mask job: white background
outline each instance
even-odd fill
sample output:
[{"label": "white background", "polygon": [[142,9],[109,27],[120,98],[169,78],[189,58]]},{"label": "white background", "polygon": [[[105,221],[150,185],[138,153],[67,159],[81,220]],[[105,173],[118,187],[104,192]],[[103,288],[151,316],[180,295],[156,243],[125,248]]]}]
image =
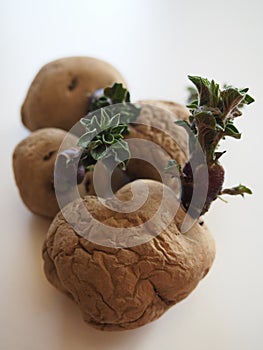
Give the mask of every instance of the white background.
[{"label": "white background", "polygon": [[[51,1],[10,0],[0,2],[0,100],[1,104],[0,151],[0,211],[1,221],[0,250],[0,346],[1,350],[103,350],[177,349],[182,350],[258,350],[263,348],[262,330],[263,324],[263,230],[261,225],[262,171],[262,77],[263,52],[262,35],[262,18],[263,6],[261,0],[240,1],[224,0],[175,1],[169,0],[97,1]],[[244,115],[238,122],[238,126],[243,132],[242,141],[228,140],[221,146],[228,151],[222,160],[227,172],[227,185],[248,184],[253,190],[253,196],[244,198],[230,198],[228,204],[220,202],[214,204],[206,219],[217,241],[217,256],[213,268],[190,297],[173,308],[157,321],[139,329],[120,333],[111,333],[96,331],[84,324],[77,308],[73,303],[47,283],[42,270],[41,247],[49,224],[47,220],[34,216],[23,206],[14,183],[11,165],[11,155],[15,145],[29,133],[21,124],[19,110],[28,87],[39,68],[48,61],[68,55],[89,55],[108,60],[120,70],[128,81],[133,99],[142,98],[157,98],[170,99],[184,103],[186,98],[187,74],[203,75],[223,83],[227,82],[240,87],[249,86],[257,102],[246,108]]]}]

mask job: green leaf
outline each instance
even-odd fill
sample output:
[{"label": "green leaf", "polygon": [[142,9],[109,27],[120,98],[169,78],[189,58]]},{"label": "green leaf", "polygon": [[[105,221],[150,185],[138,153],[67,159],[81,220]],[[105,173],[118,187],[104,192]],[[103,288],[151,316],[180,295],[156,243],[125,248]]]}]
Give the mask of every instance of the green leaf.
[{"label": "green leaf", "polygon": [[215,118],[212,113],[207,111],[208,112],[201,112],[195,115],[195,120],[197,123],[198,130],[200,130],[202,126],[203,127],[214,130],[216,129],[217,123]]},{"label": "green leaf", "polygon": [[242,102],[247,105],[248,105],[254,102],[256,100],[254,98],[247,94],[246,94]]},{"label": "green leaf", "polygon": [[109,123],[109,127],[115,127],[119,126],[120,122],[120,113],[119,113],[115,115],[111,118],[111,119]]},{"label": "green leaf", "polygon": [[106,96],[103,96],[101,97],[92,103],[91,108],[90,106],[90,111],[94,111],[108,106],[111,104],[109,100]]},{"label": "green leaf", "polygon": [[[112,106],[108,111],[111,117],[119,113],[122,123],[128,123],[136,120],[140,113],[141,107],[137,106],[134,104],[130,103],[130,93],[122,84],[118,83],[114,83],[111,87],[106,87],[103,92],[99,91],[100,89],[93,94],[90,98],[91,100],[89,108],[90,112],[99,110],[101,108],[108,106]],[[103,93],[103,95],[100,94]]]},{"label": "green leaf", "polygon": [[104,108],[101,108],[101,119],[100,126],[102,131],[110,127],[110,121],[112,120],[109,115]]},{"label": "green leaf", "polygon": [[110,152],[110,158],[117,164],[121,164],[122,169],[125,170],[128,162],[130,158],[130,152],[129,147],[127,142],[123,140],[119,140],[111,147]]},{"label": "green leaf", "polygon": [[209,105],[212,107],[217,107],[219,105],[220,95],[219,85],[213,80],[212,79],[210,86],[210,98]]},{"label": "green leaf", "polygon": [[224,108],[224,112],[225,116],[229,114],[235,107],[237,107],[244,98],[244,94],[243,94],[237,89],[230,87],[221,92],[222,99]]},{"label": "green leaf", "polygon": [[187,105],[186,107],[190,109],[194,109],[198,108],[198,101],[193,101],[192,103]]},{"label": "green leaf", "polygon": [[210,84],[208,80],[204,78],[197,76],[191,76],[189,75],[188,77],[190,81],[194,82],[193,83],[196,87],[198,91],[198,97],[199,105],[204,105],[209,103],[210,99],[210,93],[209,88]]},{"label": "green leaf", "polygon": [[[242,136],[233,124],[233,119],[241,115],[242,114],[239,108],[241,105],[251,103],[255,100],[247,94],[248,88],[238,89],[231,86],[224,86],[224,90],[220,90],[219,84],[217,84],[214,80],[210,81],[204,78],[196,76],[189,76],[189,79],[193,82],[197,89],[198,95],[198,106],[195,101],[190,105],[192,114],[189,118],[190,123],[190,127],[193,131],[206,154],[207,162],[211,164],[218,159],[214,153],[221,139],[223,139],[228,136],[238,139]],[[211,113],[213,118],[204,117],[203,113]],[[213,117],[214,119],[217,125],[214,125]],[[194,129],[198,129],[197,133]]]},{"label": "green leaf", "polygon": [[223,202],[227,204],[229,202],[223,198],[222,197],[218,195],[217,198],[221,200]]},{"label": "green leaf", "polygon": [[[238,90],[241,92],[239,93],[246,94],[249,90],[249,88],[245,88]],[[226,85],[226,87],[227,87],[227,86]]]},{"label": "green leaf", "polygon": [[132,122],[134,122],[138,117],[140,115],[141,107],[137,106],[136,104],[130,103],[126,104],[122,103],[123,104],[117,104],[116,106],[112,105],[111,110],[112,114],[116,114],[119,113],[120,115],[120,121],[122,124],[126,124]]},{"label": "green leaf", "polygon": [[224,131],[225,129],[225,124],[221,119],[217,118],[216,119],[216,128],[220,131]]},{"label": "green leaf", "polygon": [[128,90],[124,88],[122,84],[120,83],[115,83],[112,87],[108,87],[104,89],[104,93],[106,97],[110,98],[113,103],[113,104],[125,102],[130,102],[130,95]]},{"label": "green leaf", "polygon": [[222,155],[226,153],[226,151],[221,151],[223,152],[215,152],[214,155],[215,156],[214,159],[216,163],[219,159],[219,157],[220,159]]},{"label": "green leaf", "polygon": [[232,188],[228,188],[221,191],[221,194],[238,195],[244,196],[244,194],[252,194],[252,190],[247,187],[241,184],[237,186]]},{"label": "green leaf", "polygon": [[94,148],[99,146],[103,144],[103,141],[101,135],[98,135],[97,134],[96,139],[92,140],[87,147],[89,149],[94,149]]},{"label": "green leaf", "polygon": [[114,143],[115,139],[113,135],[112,134],[108,134],[104,135],[103,133],[102,137],[102,141],[106,144],[110,144],[109,145]]},{"label": "green leaf", "polygon": [[126,134],[127,125],[120,124],[119,126],[116,126],[111,129],[111,133],[115,136],[118,137],[116,136],[124,137],[122,136]]},{"label": "green leaf", "polygon": [[95,136],[97,132],[95,128],[92,130],[87,132],[83,135],[80,138],[77,144],[78,146],[82,148],[86,148]]},{"label": "green leaf", "polygon": [[214,141],[216,137],[217,132],[216,128],[217,124],[215,118],[211,112],[201,112],[195,115],[195,119],[198,131],[198,135],[197,135],[199,143],[203,151],[207,156],[208,163],[212,162],[213,158],[214,146]]},{"label": "green leaf", "polygon": [[89,111],[94,111],[107,106],[119,103],[123,103],[130,102],[130,96],[129,91],[125,88],[124,88],[122,84],[118,83],[114,83],[111,87],[107,87],[104,89],[100,89],[90,96],[91,102],[90,101]]},{"label": "green leaf", "polygon": [[[83,124],[87,130],[87,132],[79,138],[78,144],[83,150],[80,162],[86,167],[97,162],[99,160],[103,160],[108,159],[107,162],[114,160],[115,163],[117,160],[124,169],[130,157],[130,153],[128,143],[122,139],[128,132],[128,125],[121,123],[120,113],[116,113],[115,115],[111,116],[104,108],[99,111],[96,111],[90,118],[86,118],[83,120]],[[124,155],[125,161],[121,161],[121,155]]]},{"label": "green leaf", "polygon": [[241,134],[238,130],[229,119],[226,124],[224,132],[224,136],[229,136],[234,138],[239,139],[241,138]]},{"label": "green leaf", "polygon": [[253,194],[252,190],[245,186],[241,184],[235,188],[237,190],[243,193],[249,194]]},{"label": "green leaf", "polygon": [[106,145],[105,144],[101,144],[101,145],[92,149],[91,148],[90,154],[94,160],[98,161],[99,160],[104,158],[104,156],[105,158],[108,152],[108,149]]},{"label": "green leaf", "polygon": [[[91,119],[91,123],[90,127],[92,127],[96,128],[96,129],[98,133],[102,131],[103,125],[103,123],[98,119],[96,113]],[[103,118],[103,114],[104,110],[102,108],[101,110],[101,121]]]}]

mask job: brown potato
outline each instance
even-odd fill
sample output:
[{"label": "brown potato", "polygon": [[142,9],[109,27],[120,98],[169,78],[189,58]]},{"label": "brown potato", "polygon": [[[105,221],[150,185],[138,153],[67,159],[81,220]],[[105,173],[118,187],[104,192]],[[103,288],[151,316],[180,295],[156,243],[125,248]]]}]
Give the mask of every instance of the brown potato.
[{"label": "brown potato", "polygon": [[[167,101],[141,101],[143,108],[137,121],[151,124],[147,125],[134,124],[130,125],[131,132],[127,139],[137,138],[151,141],[165,151],[142,148],[131,145],[131,153],[135,153],[142,156],[146,153],[151,164],[139,159],[131,159],[126,172],[123,172],[120,168],[116,168],[113,173],[111,183],[113,192],[117,191],[119,188],[129,181],[140,178],[147,178],[161,181],[160,175],[154,167],[155,163],[162,171],[163,179],[164,183],[169,185],[171,181],[174,186],[174,179],[172,179],[170,174],[164,174],[164,169],[169,159],[173,158],[181,165],[185,160],[186,140],[184,130],[175,126],[173,121],[182,118],[187,119],[188,113],[186,108],[176,103]],[[14,155],[14,169],[16,181],[22,198],[27,207],[34,213],[53,218],[59,210],[54,189],[54,166],[58,150],[63,140],[67,133],[64,130],[52,128],[45,128],[34,132],[17,146]],[[81,197],[88,194],[93,195],[96,194],[93,181],[93,172],[91,171],[86,174],[85,179],[78,187]],[[101,162],[98,162],[97,185],[99,187],[101,196],[108,193],[108,184],[106,183],[107,169],[103,166]],[[173,141],[169,135],[165,135],[161,132],[151,126],[153,121],[156,125],[165,130],[169,130],[175,141]],[[74,140],[73,144],[77,144],[77,137],[70,134],[69,141]],[[176,141],[182,145],[181,149],[176,142]]]},{"label": "brown potato", "polygon": [[29,89],[21,110],[23,124],[32,131],[40,128],[49,127],[57,127],[68,131],[79,119],[87,114],[88,96],[98,89],[106,87],[111,85],[115,82],[126,84],[122,76],[113,66],[106,62],[95,58],[87,57],[67,57],[50,62],[43,67],[41,69],[34,79]]},{"label": "brown potato", "polygon": [[[80,309],[84,319],[91,326],[101,330],[125,330],[142,326],[158,318],[172,306],[189,295],[199,282],[208,272],[213,262],[215,254],[214,240],[203,222],[197,222],[185,233],[181,234],[181,225],[186,215],[181,206],[175,215],[167,219],[167,215],[173,206],[175,199],[174,192],[162,184],[151,180],[137,180],[132,184],[136,184],[139,195],[148,185],[149,193],[146,202],[137,210],[130,213],[120,213],[126,202],[132,198],[130,183],[117,192],[117,196],[122,202],[113,206],[114,210],[108,209],[95,196],[88,196],[83,200],[74,201],[55,217],[48,232],[43,248],[44,270],[50,283],[74,300]],[[107,236],[112,240],[127,242],[125,233],[127,229],[135,228],[135,235],[140,239],[142,234],[150,238],[142,244],[117,247],[108,246]],[[166,193],[166,202],[155,222],[149,223],[159,209],[164,190]],[[96,226],[87,215],[88,211],[94,219],[105,225]],[[74,230],[79,224],[83,229],[84,236]],[[110,231],[120,227],[122,229],[112,235]],[[101,240],[98,245],[89,237]],[[146,223],[142,229],[138,228],[142,223]],[[65,217],[70,220],[71,224],[66,221]]]},{"label": "brown potato", "polygon": [[[35,131],[17,145],[13,154],[13,166],[15,178],[21,197],[24,203],[33,213],[53,218],[59,210],[54,189],[54,166],[57,153],[66,134],[64,130],[53,128],[46,128]],[[72,134],[71,138],[76,138]]]},{"label": "brown potato", "polygon": [[[187,120],[189,116],[189,110],[184,106],[176,102],[157,100],[144,100],[137,102],[142,108],[139,116],[134,123],[130,125],[130,133],[127,137],[128,141],[135,138],[142,139],[153,143],[144,145],[133,143],[130,144],[131,155],[137,155],[138,157],[129,161],[127,169],[127,173],[132,180],[142,178],[155,180],[159,181],[163,180],[168,186],[171,179],[171,175],[165,173],[165,168],[170,159],[174,159],[179,164],[183,166],[188,156],[187,147],[187,136],[185,131],[182,127],[176,126],[174,122],[178,120]],[[142,159],[147,157],[147,161]]]},{"label": "brown potato", "polygon": [[[175,125],[174,121],[183,119],[187,121],[189,114],[188,108],[176,102],[157,100],[144,100],[137,103],[142,107],[140,114],[135,123],[129,124],[130,134],[124,138],[128,140],[131,153],[131,158],[128,163],[127,169],[124,173],[119,167],[114,172],[112,178],[112,188],[114,192],[126,183],[138,179],[151,179],[163,182],[169,186],[174,187],[175,182],[171,175],[165,173],[165,168],[170,159],[174,159],[179,164],[183,166],[187,158],[187,136],[184,129]],[[103,185],[106,175],[105,169],[103,170],[100,164],[100,171],[101,175],[100,184],[101,191],[107,193],[107,188]],[[87,182],[92,194],[96,194],[93,184],[93,177],[92,171],[84,181]],[[133,139],[139,139],[147,141],[143,146],[139,143],[132,143]],[[147,158],[147,161],[139,158]],[[151,140],[151,144],[146,143]]]},{"label": "brown potato", "polygon": [[[174,179],[170,174],[165,174],[165,168],[170,159],[174,159],[179,164],[183,166],[187,158],[187,136],[184,129],[175,125],[174,121],[179,120],[188,119],[189,113],[188,109],[184,106],[176,102],[157,100],[145,100],[137,102],[142,108],[140,114],[135,123],[129,124],[130,134],[125,138],[128,140],[132,158],[130,159],[127,167],[127,171],[123,172],[119,167],[114,172],[112,178],[112,187],[113,193],[126,183],[138,179],[151,179],[162,182],[174,188],[176,184]],[[107,193],[107,189],[105,181],[107,170],[103,169],[102,165],[98,164],[100,171],[100,177],[98,180],[101,193]],[[93,184],[93,174],[91,171],[83,182],[87,184],[89,190],[89,194],[96,194]],[[133,143],[133,139],[140,139],[144,141],[150,141],[153,143],[144,145]],[[139,158],[147,158],[147,161]]]},{"label": "brown potato", "polygon": [[[16,181],[22,200],[29,210],[36,214],[52,218],[56,215],[59,210],[54,187],[54,170],[56,158],[62,142],[65,136],[68,135],[66,140],[63,144],[63,150],[76,145],[78,138],[74,135],[70,134],[63,130],[55,128],[43,128],[43,129],[35,131],[17,145],[13,154],[13,167]],[[86,174],[85,179],[78,187],[79,196],[90,195],[95,195],[95,191],[93,183],[93,172],[91,171]],[[113,172],[112,179],[112,188],[114,192],[127,182],[127,176],[118,168]],[[99,177],[97,180],[97,184],[101,192],[107,192],[105,181],[107,174],[107,169],[103,166],[101,162],[97,163]],[[60,193],[60,205],[66,204],[69,200],[68,193]]]}]

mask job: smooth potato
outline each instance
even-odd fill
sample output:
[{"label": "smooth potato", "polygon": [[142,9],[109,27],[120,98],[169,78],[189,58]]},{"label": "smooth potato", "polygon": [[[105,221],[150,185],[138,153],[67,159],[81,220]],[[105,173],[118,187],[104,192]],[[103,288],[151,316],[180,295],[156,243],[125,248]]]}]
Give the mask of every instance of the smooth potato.
[{"label": "smooth potato", "polygon": [[[43,128],[32,133],[18,144],[15,149],[13,155],[13,166],[15,178],[22,200],[29,210],[36,214],[48,217],[53,218],[59,210],[54,189],[54,167],[57,154],[63,140],[67,133],[63,130],[54,128]],[[71,138],[76,138],[72,134]]]},{"label": "smooth potato", "polygon": [[69,130],[79,119],[87,114],[88,110],[88,96],[98,89],[110,86],[115,82],[126,84],[123,77],[113,66],[106,62],[92,57],[67,57],[50,62],[42,67],[34,79],[29,89],[26,97],[21,109],[22,121],[25,126],[32,131],[42,128],[49,127],[54,127]]},{"label": "smooth potato", "polygon": [[[56,159],[59,151],[67,149],[77,144],[78,137],[63,130],[55,128],[44,128],[33,132],[16,146],[13,155],[13,166],[16,183],[23,201],[30,211],[36,214],[51,218],[55,216],[60,209],[57,200],[54,185],[54,172]],[[85,180],[78,186],[78,192],[80,197],[87,195],[95,195],[96,193],[94,186],[93,171],[86,172]],[[102,163],[98,162],[96,166],[97,170],[96,188],[102,193],[107,193],[107,181],[108,171]],[[128,181],[125,173],[118,168],[113,171],[111,184],[113,192],[120,188]],[[59,193],[60,203],[60,207],[69,202],[70,198],[70,193],[66,191]],[[66,135],[68,136],[63,143],[63,141]]]}]

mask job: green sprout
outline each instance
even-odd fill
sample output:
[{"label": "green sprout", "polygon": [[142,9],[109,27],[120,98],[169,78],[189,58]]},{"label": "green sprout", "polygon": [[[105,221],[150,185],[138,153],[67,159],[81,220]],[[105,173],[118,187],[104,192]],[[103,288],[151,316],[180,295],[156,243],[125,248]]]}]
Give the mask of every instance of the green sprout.
[{"label": "green sprout", "polygon": [[221,90],[219,86],[214,80],[210,81],[204,78],[197,76],[189,76],[190,81],[195,85],[196,93],[191,88],[191,94],[195,99],[187,106],[190,110],[191,114],[188,121],[177,121],[176,124],[185,128],[189,136],[189,147],[190,161],[185,164],[184,168],[180,170],[180,176],[182,183],[182,196],[181,201],[185,208],[188,209],[192,198],[194,183],[194,173],[197,177],[205,169],[201,169],[204,165],[200,164],[196,164],[194,169],[191,168],[191,162],[195,157],[199,145],[205,156],[208,173],[208,191],[206,200],[203,208],[196,208],[196,213],[199,209],[202,215],[209,209],[211,202],[215,200],[220,194],[241,195],[253,193],[244,185],[237,186],[230,189],[222,189],[224,178],[224,168],[219,164],[219,159],[225,152],[218,152],[219,142],[227,137],[241,139],[241,134],[234,124],[234,119],[242,115],[240,108],[255,101],[251,96],[247,94],[249,88],[239,89],[230,86],[226,86]]},{"label": "green sprout", "polygon": [[128,145],[123,136],[128,134],[128,125],[122,123],[120,119],[121,117],[120,113],[110,116],[103,107],[100,110],[100,114],[97,113],[92,116],[88,115],[87,117],[81,119],[80,123],[85,127],[86,131],[80,138],[77,145],[82,149],[81,163],[87,167],[95,163],[99,160],[101,160],[106,163],[112,161],[117,164],[120,164],[123,170],[125,170],[128,161],[130,157],[130,153]]},{"label": "green sprout", "polygon": [[107,112],[111,117],[119,112],[121,116],[120,119],[122,123],[127,123],[135,121],[138,116],[139,116],[141,108],[135,104],[130,102],[130,94],[128,90],[120,83],[114,83],[111,87],[107,87],[103,89],[99,89],[92,94],[89,99],[89,112],[95,111],[108,106],[111,106],[111,108],[107,109]]}]

